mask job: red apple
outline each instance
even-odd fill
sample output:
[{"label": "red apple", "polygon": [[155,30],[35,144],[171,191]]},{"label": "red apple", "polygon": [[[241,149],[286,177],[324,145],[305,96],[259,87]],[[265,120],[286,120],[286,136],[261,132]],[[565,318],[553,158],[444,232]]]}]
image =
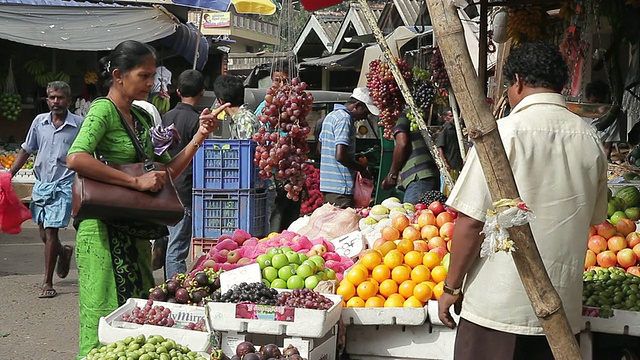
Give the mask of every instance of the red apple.
[{"label": "red apple", "polygon": [[636,245],[632,248],[633,251],[640,260],[640,244],[638,244]]},{"label": "red apple", "polygon": [[428,207],[428,209],[432,211],[436,216],[441,213],[445,211],[444,205],[439,201],[433,201]]},{"label": "red apple", "polygon": [[584,265],[585,269],[591,266],[595,266],[596,264],[596,254],[591,250],[587,250],[586,252],[585,261]]},{"label": "red apple", "polygon": [[444,247],[439,247],[432,249],[428,252],[433,252],[437,253],[440,257],[440,258],[444,258],[444,257],[448,252],[446,248]]},{"label": "red apple", "polygon": [[423,211],[417,218],[417,224],[422,228],[428,225],[432,225],[435,226],[436,222],[436,217],[430,210],[428,211]]},{"label": "red apple", "polygon": [[447,212],[442,212],[436,216],[436,225],[439,227],[443,226],[445,223],[454,221],[454,219],[453,215]]},{"label": "red apple", "polygon": [[316,244],[311,247],[311,251],[315,251],[318,255],[322,256],[323,255],[327,252],[327,250],[325,246],[321,244]]},{"label": "red apple", "polygon": [[421,235],[422,239],[424,239],[428,240],[439,235],[439,229],[434,225],[425,225],[425,226],[421,228]]},{"label": "red apple", "polygon": [[414,242],[413,240],[414,250],[419,251],[425,252],[429,251],[429,247],[426,241],[422,240],[415,240]]},{"label": "red apple", "polygon": [[636,245],[640,243],[640,233],[634,231],[634,232],[629,233],[626,237],[627,245],[627,247],[632,248]]},{"label": "red apple", "polygon": [[640,267],[638,266],[631,266],[626,269],[626,272],[634,275],[640,277]]},{"label": "red apple", "polygon": [[450,239],[448,242],[447,240],[446,247],[449,252],[451,252],[452,244],[453,243]]},{"label": "red apple", "polygon": [[612,224],[607,221],[602,222],[604,223],[595,226],[597,234],[605,238],[605,239],[609,239],[610,237],[614,236],[617,231],[616,227]]},{"label": "red apple", "polygon": [[229,252],[229,250],[225,249],[221,249],[223,250],[219,250],[218,253],[222,256],[227,257],[227,256]]},{"label": "red apple", "polygon": [[597,232],[595,226],[590,226],[589,231],[589,237],[590,237],[596,234]]},{"label": "red apple", "polygon": [[616,265],[617,261],[617,259],[616,254],[609,250],[607,250],[597,254],[596,258],[598,265],[604,268],[608,268]]},{"label": "red apple", "polygon": [[636,265],[638,259],[633,250],[628,248],[625,248],[621,250],[616,254],[618,263],[621,266],[626,269],[627,268]]},{"label": "red apple", "polygon": [[623,236],[615,235],[608,239],[607,243],[608,247],[608,249],[616,253],[621,250],[627,247],[627,243],[625,238]]},{"label": "red apple", "polygon": [[636,224],[632,220],[625,218],[621,218],[616,225],[616,227],[617,231],[621,233],[622,235],[626,237],[629,233],[634,232],[636,229]]},{"label": "red apple", "polygon": [[227,255],[227,262],[232,263],[232,264],[236,263],[240,260],[241,256],[239,252],[234,250],[230,251],[229,251]]},{"label": "red apple", "polygon": [[444,239],[438,236],[435,236],[428,240],[427,245],[428,243],[429,250],[431,250],[435,248],[442,247],[446,248],[446,243]]},{"label": "red apple", "polygon": [[416,212],[418,211],[422,211],[426,209],[427,209],[427,205],[426,205],[422,203],[419,203],[414,205],[414,208]]},{"label": "red apple", "polygon": [[452,238],[454,230],[454,224],[451,222],[447,222],[440,227],[439,234],[445,241],[449,241]]},{"label": "red apple", "polygon": [[251,263],[251,259],[247,258],[243,258],[245,257],[241,258],[237,261],[238,266],[239,265],[246,265],[250,263]]},{"label": "red apple", "polygon": [[202,265],[205,268],[215,268],[216,264],[215,260],[209,259],[205,261],[204,261]]},{"label": "red apple", "polygon": [[603,237],[599,235],[594,235],[589,238],[588,243],[588,248],[593,251],[596,255],[603,251],[607,249],[607,240]]},{"label": "red apple", "polygon": [[458,217],[458,211],[454,210],[453,208],[447,207],[446,208],[446,212],[450,213],[452,216],[453,214],[454,220]]}]

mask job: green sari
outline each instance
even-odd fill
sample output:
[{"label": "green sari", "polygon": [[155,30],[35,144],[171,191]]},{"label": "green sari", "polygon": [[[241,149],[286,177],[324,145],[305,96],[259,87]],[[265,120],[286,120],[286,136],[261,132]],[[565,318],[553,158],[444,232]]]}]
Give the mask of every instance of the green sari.
[{"label": "green sari", "polygon": [[[147,298],[149,289],[154,286],[151,256],[150,234],[138,223],[127,221],[112,221],[108,223],[100,220],[88,219],[80,222],[77,228],[76,260],[78,271],[80,328],[79,333],[79,353],[76,359],[81,359],[92,349],[99,346],[98,333],[99,318],[107,315],[123,304],[130,297]],[[81,152],[92,154],[98,153],[107,160],[116,163],[130,163],[138,161],[135,149],[121,121],[115,106],[107,99],[98,99],[93,102],[76,139],[70,149],[69,154]],[[149,130],[153,123],[142,109],[133,107],[132,112],[137,123],[136,132],[148,157],[165,164],[170,161],[170,157],[166,152],[160,157],[154,156]],[[166,232],[166,228],[156,230],[156,236]]]}]

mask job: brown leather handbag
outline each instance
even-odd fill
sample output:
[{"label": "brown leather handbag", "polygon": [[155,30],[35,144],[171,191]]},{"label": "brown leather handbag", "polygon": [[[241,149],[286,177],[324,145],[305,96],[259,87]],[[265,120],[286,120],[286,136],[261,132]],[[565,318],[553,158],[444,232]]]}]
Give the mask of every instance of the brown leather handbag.
[{"label": "brown leather handbag", "polygon": [[[161,225],[172,226],[178,223],[184,217],[184,208],[178,196],[169,173],[167,172],[167,180],[159,192],[142,191],[103,182],[76,174],[74,181],[72,194],[73,200],[72,214],[75,219],[126,220],[133,220]],[[117,164],[105,162],[109,166],[135,177],[140,176],[149,171],[167,171],[165,165],[160,163],[155,163],[146,156],[138,139],[120,114],[121,121],[129,136],[136,150],[138,157],[144,162],[125,164]]]}]

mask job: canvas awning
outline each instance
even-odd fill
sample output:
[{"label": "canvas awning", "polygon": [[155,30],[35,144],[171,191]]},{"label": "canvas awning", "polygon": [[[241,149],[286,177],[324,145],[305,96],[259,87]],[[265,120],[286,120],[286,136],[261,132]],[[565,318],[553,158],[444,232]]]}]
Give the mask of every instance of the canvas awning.
[{"label": "canvas awning", "polygon": [[368,47],[365,45],[359,48],[348,53],[331,55],[330,56],[306,60],[300,63],[300,67],[322,66],[323,67],[355,67],[360,68],[364,54],[365,50]]},{"label": "canvas awning", "polygon": [[132,6],[126,5],[55,0],[0,0],[0,38],[29,45],[77,51],[91,51],[110,50],[125,39],[135,40],[146,43],[167,37],[175,32],[178,25],[170,16],[159,9],[152,7]]}]

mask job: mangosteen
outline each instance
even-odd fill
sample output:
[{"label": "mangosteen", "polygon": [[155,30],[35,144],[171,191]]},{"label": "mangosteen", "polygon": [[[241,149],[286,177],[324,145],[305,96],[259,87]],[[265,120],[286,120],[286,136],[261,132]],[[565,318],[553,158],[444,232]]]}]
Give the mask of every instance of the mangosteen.
[{"label": "mangosteen", "polygon": [[180,286],[178,281],[174,279],[171,279],[166,282],[166,287],[169,294],[171,294],[175,293]]},{"label": "mangosteen", "polygon": [[196,274],[194,278],[196,282],[197,282],[199,287],[202,286],[207,286],[209,283],[209,279],[206,273],[202,272],[200,272]]},{"label": "mangosteen", "polygon": [[184,288],[178,288],[175,293],[175,298],[178,303],[180,303],[184,304],[188,302],[190,297],[188,291]]},{"label": "mangosteen", "polygon": [[150,299],[158,301],[165,301],[167,298],[167,294],[161,287],[157,286],[151,290],[149,297]]},{"label": "mangosteen", "polygon": [[259,354],[253,353],[248,353],[243,356],[242,355],[242,360],[262,360],[261,356]]},{"label": "mangosteen", "polygon": [[300,355],[299,351],[298,350],[295,346],[291,345],[288,346],[288,347],[284,349],[283,353],[284,357],[288,358],[293,355]]},{"label": "mangosteen", "polygon": [[255,350],[256,352],[254,345],[250,342],[246,341],[239,344],[236,349],[236,355],[242,357],[246,354],[251,353],[255,353]]},{"label": "mangosteen", "polygon": [[260,351],[264,356],[266,358],[277,358],[281,356],[282,354],[278,346],[274,344],[266,344],[261,347]]},{"label": "mangosteen", "polygon": [[214,281],[211,288],[214,291],[218,289],[220,289],[221,285],[220,283],[220,279],[218,276]]},{"label": "mangosteen", "polygon": [[204,297],[208,296],[208,292],[205,290],[201,289],[199,290],[198,290],[191,292],[190,297],[191,295],[191,301],[194,303],[198,303],[202,302],[203,298],[206,298]]}]

